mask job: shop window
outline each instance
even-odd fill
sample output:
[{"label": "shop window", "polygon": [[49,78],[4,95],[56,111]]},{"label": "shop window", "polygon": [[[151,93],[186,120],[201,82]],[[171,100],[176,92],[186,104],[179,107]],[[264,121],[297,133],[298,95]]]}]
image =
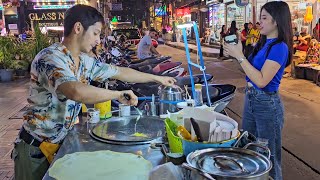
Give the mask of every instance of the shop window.
[{"label": "shop window", "polygon": [[244,16],[245,12],[245,8],[243,7],[239,7],[234,4],[231,4],[227,6],[227,27],[229,28],[231,24],[232,21],[236,21],[237,27],[240,30],[245,22],[245,18]]}]

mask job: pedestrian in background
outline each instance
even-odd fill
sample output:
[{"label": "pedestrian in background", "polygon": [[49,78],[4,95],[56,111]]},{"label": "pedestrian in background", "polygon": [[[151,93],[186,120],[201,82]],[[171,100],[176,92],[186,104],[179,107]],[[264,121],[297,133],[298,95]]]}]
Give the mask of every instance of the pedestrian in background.
[{"label": "pedestrian in background", "polygon": [[260,32],[260,28],[261,30],[260,24],[258,21],[255,26],[254,42],[254,47],[260,39],[260,35],[261,37]]},{"label": "pedestrian in background", "polygon": [[253,38],[252,31],[254,31],[253,26],[253,25],[250,21],[248,24],[248,33],[246,39],[246,45],[245,54],[244,54],[247,59],[252,52],[253,50]]},{"label": "pedestrian in background", "polygon": [[320,18],[319,18],[317,23],[314,29],[313,30],[313,36],[319,43],[320,41]]},{"label": "pedestrian in background", "polygon": [[223,25],[221,29],[220,36],[220,49],[219,58],[223,58],[223,46],[224,38],[228,33],[228,31],[225,25]]},{"label": "pedestrian in background", "polygon": [[242,43],[238,43],[237,45],[225,44],[224,48],[226,53],[236,58],[242,67],[246,75],[247,84],[243,117],[242,128],[259,138],[267,139],[268,145],[271,151],[271,159],[273,166],[270,172],[270,176],[275,180],[282,180],[281,159],[281,136],[284,120],[284,110],[282,102],[279,95],[279,87],[285,67],[289,65],[292,59],[292,40],[293,34],[292,30],[290,9],[287,3],[282,1],[269,2],[262,6],[260,14],[260,18],[261,26],[260,31],[262,36],[247,61],[241,50]]},{"label": "pedestrian in background", "polygon": [[236,26],[236,21],[232,21],[231,24],[230,28],[228,30],[228,35],[236,35],[239,40],[239,38],[238,30]]},{"label": "pedestrian in background", "polygon": [[246,43],[247,36],[249,32],[248,23],[245,23],[244,26],[244,28],[241,32],[240,38],[241,36],[242,50],[245,55]]}]

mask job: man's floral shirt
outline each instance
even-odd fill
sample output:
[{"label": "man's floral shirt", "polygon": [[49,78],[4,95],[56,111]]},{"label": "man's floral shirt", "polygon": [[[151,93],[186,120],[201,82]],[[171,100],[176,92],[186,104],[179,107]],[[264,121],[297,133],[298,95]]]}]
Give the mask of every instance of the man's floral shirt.
[{"label": "man's floral shirt", "polygon": [[80,62],[78,70],[75,65],[70,52],[66,47],[59,43],[56,43],[41,51],[34,59],[31,66],[31,78],[30,97],[28,98],[28,102],[31,106],[24,115],[24,127],[29,133],[37,138],[54,143],[60,142],[65,137],[67,133],[73,126],[76,120],[81,107],[81,103],[68,99],[62,94],[57,91],[59,85],[65,82],[77,81],[88,85],[90,81],[105,82],[109,78],[116,75],[118,72],[118,68],[114,66],[96,61],[95,59],[83,53],[80,56]]}]

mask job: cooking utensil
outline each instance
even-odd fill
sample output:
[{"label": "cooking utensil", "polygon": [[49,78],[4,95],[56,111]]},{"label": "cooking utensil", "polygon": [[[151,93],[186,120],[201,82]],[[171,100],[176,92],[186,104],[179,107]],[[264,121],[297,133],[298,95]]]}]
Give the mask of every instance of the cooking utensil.
[{"label": "cooking utensil", "polygon": [[[272,164],[269,159],[271,154],[269,149],[257,144],[249,143],[243,148],[212,148],[199,150],[191,153],[187,156],[187,161],[189,165],[195,168],[210,174],[214,178],[218,180],[223,179],[236,179],[245,180],[249,179],[258,180],[269,180],[269,172],[272,168]],[[256,146],[263,149],[268,153],[267,157],[264,156],[254,151],[247,149],[250,146]]]},{"label": "cooking utensil", "polygon": [[123,95],[125,99],[129,101],[130,99],[131,101],[131,97],[128,93],[124,93]]},{"label": "cooking utensil", "polygon": [[[124,96],[126,100],[130,101],[131,100],[131,96],[129,94],[125,93],[122,95]],[[141,110],[134,106],[133,106],[136,111],[137,111],[140,116],[144,115],[143,114]]]},{"label": "cooking utensil", "polygon": [[[110,143],[121,144],[125,143],[126,144],[144,144],[149,143],[154,140],[161,138],[165,133],[165,128],[164,121],[158,117],[148,116],[130,116],[128,117],[115,117],[111,118],[107,121],[101,121],[96,125],[92,129],[91,133],[93,137],[104,142]],[[141,117],[139,118],[137,122],[137,117]]]},{"label": "cooking utensil", "polygon": [[186,163],[184,163],[183,162],[182,167],[192,171],[194,171],[198,173],[204,177],[210,180],[215,180],[211,175],[199,169],[195,168],[190,165]]},{"label": "cooking utensil", "polygon": [[197,137],[198,142],[203,142],[203,139],[201,133],[199,124],[192,118],[190,118],[191,123]]}]

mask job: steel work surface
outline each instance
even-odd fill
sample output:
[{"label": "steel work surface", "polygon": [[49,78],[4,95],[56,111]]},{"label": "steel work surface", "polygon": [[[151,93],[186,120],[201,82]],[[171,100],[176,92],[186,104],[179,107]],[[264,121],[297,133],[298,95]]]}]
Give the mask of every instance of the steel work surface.
[{"label": "steel work surface", "polygon": [[[131,153],[135,154],[138,151],[142,151],[142,156],[146,159],[150,161],[154,167],[157,165],[165,163],[165,159],[159,148],[155,149],[150,149],[150,144],[138,145],[117,145],[104,143],[93,139],[89,134],[87,125],[77,124],[69,133],[66,137],[56,156],[55,157],[54,161],[62,157],[66,154],[69,154],[77,152],[93,151],[104,150],[109,150],[118,152]],[[47,171],[43,179],[45,180],[54,179],[49,176]]]}]

